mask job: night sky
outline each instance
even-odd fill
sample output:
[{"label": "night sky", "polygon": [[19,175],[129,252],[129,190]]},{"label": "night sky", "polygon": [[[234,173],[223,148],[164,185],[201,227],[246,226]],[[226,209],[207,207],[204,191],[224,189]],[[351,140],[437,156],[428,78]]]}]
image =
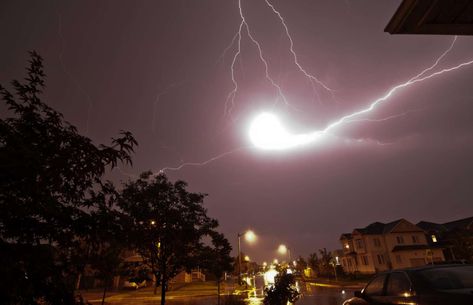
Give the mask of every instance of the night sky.
[{"label": "night sky", "polygon": [[[367,106],[394,86],[406,81],[431,65],[452,44],[453,36],[390,35],[382,31],[401,1],[273,0],[273,4],[286,20],[301,66],[331,88],[331,92],[313,83],[298,69],[290,52],[290,42],[279,19],[262,0],[242,0],[242,9],[253,36],[260,43],[270,76],[282,89],[288,103],[281,101],[275,88],[265,77],[265,67],[258,57],[258,50],[243,30],[240,55],[233,66],[238,87],[230,114],[226,96],[233,90],[231,66],[238,45],[231,44],[241,22],[237,0],[99,1],[4,1],[0,2],[0,83],[6,85],[12,78],[23,78],[29,50],[36,50],[43,56],[48,77],[44,100],[59,111],[84,134],[98,143],[106,143],[122,129],[132,131],[139,143],[132,168],[126,167],[109,174],[114,181],[125,180],[145,170],[158,171],[166,167],[177,167],[184,162],[209,162],[202,166],[192,165],[165,171],[171,179],[182,179],[188,182],[191,190],[209,194],[205,203],[210,215],[218,219],[222,230],[235,246],[237,233],[251,227],[260,239],[253,245],[243,244],[243,251],[258,261],[275,259],[278,243],[286,243],[293,254],[306,256],[320,248],[339,249],[339,235],[376,221],[386,222],[404,218],[415,223],[421,220],[444,222],[473,215],[473,65],[416,84],[401,90],[372,112],[358,117],[361,121],[348,123],[332,130],[329,139],[287,151],[263,151],[251,146],[247,132],[252,118],[264,111],[278,114],[290,130],[297,133],[322,129],[342,116]],[[453,48],[434,71],[473,60],[473,39],[459,36]]]}]

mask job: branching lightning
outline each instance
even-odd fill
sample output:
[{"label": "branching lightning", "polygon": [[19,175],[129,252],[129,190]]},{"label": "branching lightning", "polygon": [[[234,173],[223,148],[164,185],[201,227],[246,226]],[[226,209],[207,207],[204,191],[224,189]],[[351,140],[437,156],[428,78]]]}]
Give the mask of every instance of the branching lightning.
[{"label": "branching lightning", "polygon": [[414,77],[403,83],[395,86],[390,89],[385,95],[373,101],[368,107],[344,116],[334,122],[330,124],[324,129],[320,132],[326,133],[335,128],[339,126],[353,118],[358,116],[372,111],[379,105],[386,102],[391,96],[399,90],[438,76],[443,74],[457,70],[469,65],[473,64],[473,60],[470,60],[457,65],[442,69],[436,72],[427,75],[422,77]]},{"label": "branching lightning", "polygon": [[159,103],[161,98],[165,95],[171,90],[182,85],[185,81],[186,80],[178,82],[172,83],[167,86],[162,90],[157,93],[153,105],[152,124],[151,123],[152,132],[154,133],[156,128],[155,128],[157,116],[157,107]]},{"label": "branching lightning", "polygon": [[[222,153],[202,162],[185,162],[175,167],[164,167],[158,172],[177,171],[189,166],[200,167],[233,154],[238,151],[256,146],[263,149],[274,149],[278,150],[290,148],[313,142],[325,134],[329,134],[336,128],[352,122],[381,122],[401,117],[418,110],[413,110],[379,119],[358,118],[372,111],[389,100],[397,91],[452,71],[458,70],[473,64],[473,60],[468,61],[433,72],[442,60],[453,48],[457,39],[456,35],[448,48],[428,67],[406,81],[390,88],[385,94],[369,103],[366,107],[343,116],[329,124],[323,129],[303,134],[290,134],[279,121],[277,117],[264,113],[255,120],[250,128],[250,136],[255,146],[245,146]],[[236,51],[233,56],[230,68],[233,88],[227,95],[225,106],[224,115],[231,115],[235,104],[235,99],[239,89],[235,73],[235,65],[242,52],[242,39],[245,34],[256,48],[258,52],[259,59],[265,67],[265,77],[276,90],[279,97],[285,104],[289,105],[281,87],[270,75],[268,62],[264,56],[260,42],[254,38],[243,12],[242,0],[238,0],[238,5],[240,20],[239,27],[230,44],[224,51],[221,58],[223,58],[230,48],[236,43]],[[285,19],[269,0],[264,0],[266,4],[278,18],[290,43],[289,49],[295,65],[302,74],[310,80],[313,87],[317,85],[332,93],[334,91],[302,67],[294,48],[294,43]],[[373,141],[380,145],[389,145],[394,144]],[[355,141],[365,141],[364,138]]]},{"label": "branching lightning", "polygon": [[273,13],[277,15],[281,23],[284,28],[285,33],[290,43],[290,45],[289,49],[293,57],[294,63],[300,71],[301,72],[312,82],[314,82],[328,91],[332,92],[333,90],[331,89],[316,77],[305,70],[299,62],[298,57],[295,51],[294,50],[294,43],[291,35],[290,34],[289,30],[284,18],[282,16],[280,12],[271,4],[269,0],[264,0],[266,4],[270,7],[273,12]]},{"label": "branching lightning", "polygon": [[[280,85],[270,75],[268,62],[264,56],[261,44],[254,36],[251,32],[250,27],[246,20],[242,6],[242,0],[238,0],[238,4],[240,20],[240,24],[237,32],[234,36],[230,44],[224,51],[222,56],[227,52],[236,41],[237,43],[237,49],[235,53],[230,67],[231,73],[231,79],[233,84],[233,88],[227,96],[225,104],[224,115],[230,115],[235,105],[235,100],[238,90],[238,83],[235,74],[235,65],[237,60],[241,55],[242,50],[241,45],[244,32],[257,49],[259,58],[263,64],[265,69],[265,77],[276,90],[278,95],[278,99],[282,100],[286,105],[290,105]],[[297,67],[299,71],[305,75],[310,80],[312,85],[316,84],[328,91],[333,92],[333,90],[331,89],[316,77],[303,68],[298,59],[297,53],[294,50],[294,43],[285,20],[277,9],[268,0],[264,0],[267,5],[271,10],[279,19],[284,29],[284,31],[290,43],[289,50],[292,55],[294,63]]]},{"label": "branching lightning", "polygon": [[270,75],[269,71],[269,67],[268,63],[263,54],[261,45],[254,37],[251,33],[250,28],[243,13],[242,5],[240,0],[238,1],[239,13],[241,20],[238,31],[234,38],[232,42],[234,42],[237,37],[237,50],[234,55],[230,69],[231,69],[231,77],[234,87],[232,91],[228,94],[225,106],[225,110],[224,115],[231,114],[234,106],[234,100],[238,90],[238,83],[235,76],[235,64],[237,60],[241,53],[242,32],[244,28],[247,36],[256,47],[257,49],[259,58],[264,65],[265,69],[265,77],[277,91],[278,97],[282,99],[286,105],[288,104],[287,100],[279,84],[276,83]]},{"label": "branching lightning", "polygon": [[250,127],[249,134],[250,138],[254,145],[262,149],[271,150],[281,150],[301,146],[315,141],[325,134],[329,134],[331,130],[350,122],[353,122],[358,117],[372,111],[382,104],[386,102],[399,90],[444,74],[450,72],[457,70],[469,65],[473,64],[473,60],[468,61],[427,74],[436,68],[441,60],[451,51],[456,41],[457,37],[455,37],[448,49],[441,54],[434,62],[433,64],[405,82],[391,88],[387,93],[371,102],[367,107],[344,116],[333,122],[323,129],[303,134],[292,134],[286,130],[279,121],[277,117],[267,113],[262,114],[256,118]]},{"label": "branching lightning", "polygon": [[220,154],[213,157],[205,161],[201,162],[185,162],[175,167],[165,167],[159,170],[158,173],[161,173],[167,171],[178,171],[187,166],[200,167],[204,166],[212,162],[245,149],[249,148],[249,146],[243,146],[245,147],[240,147]]},{"label": "branching lightning", "polygon": [[354,119],[346,121],[346,123],[350,123],[367,122],[377,122],[375,123],[383,122],[398,118],[403,117],[411,113],[416,112],[421,110],[410,110],[405,112],[393,115],[388,116],[383,118],[378,119],[362,118],[358,119]]}]

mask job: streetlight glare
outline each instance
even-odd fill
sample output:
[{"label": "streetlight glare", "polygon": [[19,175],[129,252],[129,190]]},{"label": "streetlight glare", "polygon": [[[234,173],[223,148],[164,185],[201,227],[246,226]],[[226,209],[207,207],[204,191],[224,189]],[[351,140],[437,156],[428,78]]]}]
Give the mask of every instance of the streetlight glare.
[{"label": "streetlight glare", "polygon": [[246,241],[251,243],[255,241],[256,241],[256,234],[251,230],[247,230],[249,231],[246,231],[245,235],[245,239]]},{"label": "streetlight glare", "polygon": [[250,258],[247,254],[244,258],[245,261],[248,262],[250,261]]},{"label": "streetlight glare", "polygon": [[286,245],[282,244],[280,246],[279,244],[278,251],[279,253],[285,255],[288,251],[288,249]]}]

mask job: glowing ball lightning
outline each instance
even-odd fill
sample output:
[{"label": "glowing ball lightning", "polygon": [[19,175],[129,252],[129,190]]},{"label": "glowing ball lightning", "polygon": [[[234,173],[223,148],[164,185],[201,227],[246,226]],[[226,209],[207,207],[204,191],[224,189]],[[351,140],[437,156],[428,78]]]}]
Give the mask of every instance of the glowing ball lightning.
[{"label": "glowing ball lightning", "polygon": [[320,136],[320,132],[316,132],[305,134],[293,134],[287,131],[280,121],[278,117],[269,113],[262,113],[256,117],[250,125],[249,136],[252,143],[258,148],[268,150],[284,150],[310,143]]}]

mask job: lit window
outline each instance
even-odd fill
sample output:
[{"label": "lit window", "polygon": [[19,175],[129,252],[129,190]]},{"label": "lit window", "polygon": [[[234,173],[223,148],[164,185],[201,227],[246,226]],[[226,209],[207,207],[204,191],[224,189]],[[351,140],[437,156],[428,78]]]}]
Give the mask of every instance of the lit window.
[{"label": "lit window", "polygon": [[437,239],[435,235],[431,235],[431,238],[434,243],[438,242],[437,241]]}]

